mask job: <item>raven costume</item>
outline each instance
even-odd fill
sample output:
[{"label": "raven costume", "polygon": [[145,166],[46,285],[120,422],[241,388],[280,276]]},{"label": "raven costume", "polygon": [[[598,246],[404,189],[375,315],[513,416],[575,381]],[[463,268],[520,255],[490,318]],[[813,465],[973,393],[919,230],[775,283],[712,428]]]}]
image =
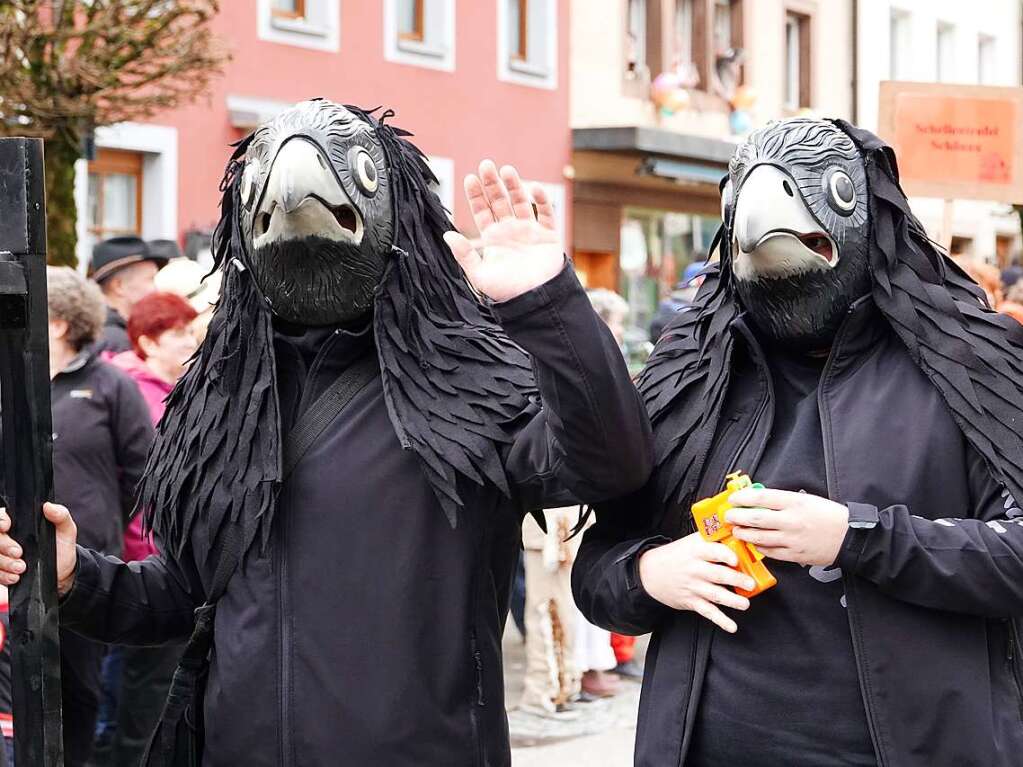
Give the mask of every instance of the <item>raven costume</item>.
[{"label": "raven costume", "polygon": [[[142,488],[147,520],[166,555],[127,565],[80,548],[74,586],[62,604],[63,625],[104,641],[139,645],[183,640],[192,631],[193,611],[217,587],[220,556],[240,533],[245,556],[216,606],[214,642],[205,703],[203,765],[508,765],[510,756],[504,707],[500,644],[524,513],[547,506],[615,495],[643,484],[651,464],[648,423],[615,345],[567,265],[554,279],[503,303],[485,306],[476,299],[441,237],[452,226],[430,186],[433,176],[405,133],[356,108],[314,99],[287,111],[240,144],[228,167],[214,251],[226,285],[204,346],[169,400]],[[295,463],[283,447],[335,380],[370,359],[380,369]]]},{"label": "raven costume", "polygon": [[[575,598],[595,623],[626,634],[654,631],[640,712],[636,764],[720,764],[748,758],[760,765],[1011,765],[1023,744],[1017,619],[1023,614],[1023,512],[1014,499],[1023,497],[1023,327],[987,307],[977,286],[928,240],[899,186],[895,154],[874,135],[843,122],[793,119],[758,130],[737,150],[722,188],[724,226],[719,234],[720,262],[700,291],[697,302],[667,329],[638,383],[655,431],[655,470],[646,488],[632,497],[598,507],[598,522],[586,536],[574,573]],[[780,585],[752,600],[734,635],[718,631],[692,611],[673,611],[643,591],[637,564],[644,551],[693,532],[691,503],[722,490],[725,475],[738,469],[777,489],[802,491],[846,505],[850,526],[836,562],[824,568],[772,561]]]}]

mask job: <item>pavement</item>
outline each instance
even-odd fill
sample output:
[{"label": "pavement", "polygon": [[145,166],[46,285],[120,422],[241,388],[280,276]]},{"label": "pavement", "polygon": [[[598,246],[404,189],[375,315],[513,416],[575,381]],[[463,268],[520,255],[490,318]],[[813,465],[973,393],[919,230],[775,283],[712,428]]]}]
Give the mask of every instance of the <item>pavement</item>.
[{"label": "pavement", "polygon": [[[579,715],[564,721],[556,721],[513,709],[521,694],[525,669],[525,653],[521,637],[510,622],[504,638],[505,683],[512,748],[512,764],[517,767],[630,767],[632,763],[636,716],[638,707],[640,683],[623,680],[621,693],[614,697],[574,706]],[[647,643],[642,640],[637,647],[637,657],[642,658]]]}]

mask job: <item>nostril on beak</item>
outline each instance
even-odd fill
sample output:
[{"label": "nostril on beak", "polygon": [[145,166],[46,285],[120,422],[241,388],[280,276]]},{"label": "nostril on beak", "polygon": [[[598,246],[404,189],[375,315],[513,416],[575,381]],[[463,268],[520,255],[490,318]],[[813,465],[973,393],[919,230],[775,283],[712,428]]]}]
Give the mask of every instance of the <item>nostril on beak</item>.
[{"label": "nostril on beak", "polygon": [[789,197],[794,197],[794,193],[787,179],[784,179],[782,183],[784,190]]}]

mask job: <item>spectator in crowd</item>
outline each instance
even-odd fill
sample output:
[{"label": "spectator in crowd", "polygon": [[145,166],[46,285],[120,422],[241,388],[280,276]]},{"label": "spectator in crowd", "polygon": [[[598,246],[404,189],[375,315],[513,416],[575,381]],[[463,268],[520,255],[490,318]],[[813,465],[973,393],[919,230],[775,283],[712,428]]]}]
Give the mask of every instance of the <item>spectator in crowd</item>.
[{"label": "spectator in crowd", "polygon": [[571,591],[571,566],[579,540],[567,540],[579,512],[578,506],[545,510],[546,533],[532,519],[526,519],[523,524],[523,540],[526,580],[525,624],[526,672],[519,709],[530,714],[550,717],[566,711],[580,689],[580,679],[575,663],[574,637],[577,618]]},{"label": "spectator in crowd", "polygon": [[0,767],[14,767],[14,745],[11,650],[8,640],[10,624],[9,619],[9,605],[8,590],[6,586],[0,584],[0,734],[2,734],[4,747],[0,755]]},{"label": "spectator in crowd", "polygon": [[1023,275],[1023,267],[1020,262],[1021,258],[1017,253],[1012,259],[1010,263],[1001,273],[1001,277],[1003,289],[1008,291],[1018,283]]},{"label": "spectator in crowd", "polygon": [[1003,292],[1000,272],[995,266],[977,258],[965,257],[956,257],[956,261],[984,291],[987,296],[989,305],[993,308],[997,308],[1003,299]]},{"label": "spectator in crowd", "polygon": [[706,265],[706,260],[702,256],[691,263],[685,268],[682,279],[667,298],[660,303],[649,329],[651,342],[656,343],[667,325],[678,311],[691,304],[703,280],[701,273]]},{"label": "spectator in crowd", "polygon": [[176,294],[186,299],[198,314],[192,323],[192,329],[198,343],[204,339],[220,292],[222,273],[218,271],[208,274],[206,270],[196,262],[189,259],[182,258],[173,260],[160,270],[156,276],[155,283],[157,290]]},{"label": "spectator in crowd", "polygon": [[106,305],[106,315],[101,334],[95,346],[96,351],[117,353],[129,350],[131,346],[127,334],[127,319],[135,303],[154,289],[154,279],[157,271],[167,263],[166,257],[151,252],[146,242],[139,238],[125,236],[105,240],[95,245],[89,267],[89,277],[100,286]]},{"label": "spectator in crowd", "polygon": [[[154,292],[143,298],[134,306],[126,328],[133,348],[114,357],[112,363],[127,373],[136,383],[147,404],[152,423],[157,425],[164,412],[166,399],[198,346],[190,326],[198,314],[185,298],[172,293]],[[135,767],[141,762],[148,740],[158,721],[182,648],[178,644],[159,647],[126,647],[114,649],[121,654],[119,693],[117,698],[116,727],[103,765],[113,767]],[[123,561],[137,561],[157,552],[153,542],[142,535],[142,515],[136,515],[129,524],[124,539]]]},{"label": "spectator in crowd", "polygon": [[[53,472],[55,501],[75,507],[79,542],[105,553],[121,555],[124,525],[135,503],[135,487],[143,472],[154,433],[146,404],[134,383],[124,373],[99,359],[93,345],[104,324],[104,301],[99,289],[69,268],[47,268],[51,391],[53,430]],[[89,763],[99,703],[101,664],[105,646],[62,630],[61,640],[65,764],[74,767]]]}]

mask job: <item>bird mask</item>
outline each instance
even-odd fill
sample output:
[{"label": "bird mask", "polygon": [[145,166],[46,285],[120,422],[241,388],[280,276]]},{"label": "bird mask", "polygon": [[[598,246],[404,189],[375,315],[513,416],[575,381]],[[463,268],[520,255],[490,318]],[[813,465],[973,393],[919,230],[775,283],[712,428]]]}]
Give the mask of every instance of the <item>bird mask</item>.
[{"label": "bird mask", "polygon": [[870,292],[868,190],[863,158],[848,135],[831,123],[807,118],[774,123],[752,134],[733,156],[722,195],[723,218],[732,256],[731,268],[740,302],[759,330],[771,339],[795,348],[810,350],[827,348],[852,302]]}]

